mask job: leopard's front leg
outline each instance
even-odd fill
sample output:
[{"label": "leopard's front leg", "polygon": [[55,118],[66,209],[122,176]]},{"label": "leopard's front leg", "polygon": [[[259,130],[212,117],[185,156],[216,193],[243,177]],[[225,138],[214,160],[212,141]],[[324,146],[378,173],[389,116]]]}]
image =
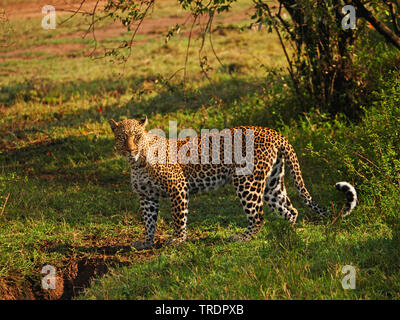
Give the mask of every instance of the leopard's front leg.
[{"label": "leopard's front leg", "polygon": [[184,187],[180,189],[173,189],[170,194],[171,203],[172,209],[172,215],[174,226],[174,232],[173,237],[170,242],[178,243],[186,240],[187,236],[187,219],[189,199],[188,196],[188,191],[187,187]]},{"label": "leopard's front leg", "polygon": [[132,246],[139,250],[149,248],[153,246],[154,237],[158,215],[159,205],[159,201],[158,197],[154,196],[151,197],[149,196],[140,195],[140,206],[142,214],[142,217],[145,229],[145,241],[135,241]]}]

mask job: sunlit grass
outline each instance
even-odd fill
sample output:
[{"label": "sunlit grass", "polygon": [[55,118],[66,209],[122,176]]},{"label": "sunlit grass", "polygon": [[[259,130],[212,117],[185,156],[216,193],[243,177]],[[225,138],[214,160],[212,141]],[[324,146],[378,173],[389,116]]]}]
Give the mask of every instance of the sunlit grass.
[{"label": "sunlit grass", "polygon": [[[41,30],[39,18],[13,20],[18,40],[14,47],[3,49],[7,55],[20,50],[0,64],[0,286],[16,286],[40,278],[40,266],[50,263],[63,271],[71,259],[106,256],[99,248],[128,246],[143,235],[138,202],[129,185],[129,166],[113,150],[113,137],[106,119],[119,119],[149,115],[149,128],[160,128],[167,131],[170,120],[177,120],[179,129],[223,128],[249,124],[273,127],[289,138],[298,153],[305,181],[315,200],[330,208],[332,201],[340,207],[344,196],[334,191],[334,183],[343,179],[352,179],[330,163],[336,162],[314,154],[330,148],[325,138],[348,137],[347,124],[338,120],[332,127],[322,118],[303,117],[290,87],[290,80],[286,72],[286,62],[276,35],[247,29],[251,19],[229,21],[249,8],[250,1],[240,1],[231,13],[215,20],[212,42],[219,59],[214,55],[208,36],[200,54],[201,36],[194,32],[185,66],[190,22],[166,44],[165,37],[168,28],[152,33],[138,35],[129,60],[125,64],[110,58],[87,57],[93,45],[91,38],[82,39],[77,33],[84,31],[84,19],[79,17],[52,31]],[[377,208],[374,197],[361,193],[359,206],[349,218],[331,225],[331,221],[314,222],[287,177],[288,193],[300,214],[299,222],[293,229],[265,209],[267,223],[255,240],[248,243],[227,243],[226,238],[242,231],[247,222],[232,187],[192,197],[188,225],[189,241],[178,247],[158,247],[142,253],[131,250],[114,254],[117,260],[127,264],[123,267],[114,267],[105,277],[95,280],[79,298],[84,299],[211,299],[399,299],[400,285],[398,274],[399,254],[395,228]],[[161,242],[172,234],[169,201],[162,200],[156,238]],[[182,17],[183,12],[175,2],[161,1],[150,19]],[[357,289],[345,291],[341,286],[341,268],[349,263],[357,269]],[[112,46],[129,37],[126,33],[104,38],[103,44]],[[53,52],[55,46],[61,48],[72,44],[83,44],[82,50]],[[207,79],[198,63],[205,55],[208,63]],[[48,46],[45,54],[35,49]]]}]

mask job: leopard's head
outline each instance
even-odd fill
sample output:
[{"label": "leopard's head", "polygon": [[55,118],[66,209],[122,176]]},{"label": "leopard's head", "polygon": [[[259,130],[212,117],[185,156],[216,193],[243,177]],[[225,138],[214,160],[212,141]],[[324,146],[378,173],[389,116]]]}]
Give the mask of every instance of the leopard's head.
[{"label": "leopard's head", "polygon": [[132,157],[137,162],[143,150],[144,146],[143,146],[146,134],[145,128],[148,122],[147,117],[145,119],[141,120],[128,119],[117,122],[112,119],[109,120],[109,123],[114,134],[115,141],[115,145],[117,152],[123,155],[128,157]]}]

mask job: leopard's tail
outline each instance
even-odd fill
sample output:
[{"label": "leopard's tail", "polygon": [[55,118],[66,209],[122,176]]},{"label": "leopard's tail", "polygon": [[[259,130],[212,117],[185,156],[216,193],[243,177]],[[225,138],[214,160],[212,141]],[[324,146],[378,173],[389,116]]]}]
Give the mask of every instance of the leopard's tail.
[{"label": "leopard's tail", "polygon": [[357,194],[355,189],[352,185],[347,182],[340,182],[336,183],[336,189],[340,191],[344,192],[347,199],[347,203],[346,204],[344,214],[343,212],[342,217],[344,217],[350,214],[353,209],[355,208],[357,201]]},{"label": "leopard's tail", "polygon": [[[298,159],[296,154],[293,148],[285,138],[285,143],[283,143],[280,151],[289,167],[292,178],[293,176],[294,184],[305,204],[317,213],[323,216],[330,215],[330,212],[313,201],[311,196],[307,190],[304,183],[302,176]],[[336,185],[336,189],[345,193],[347,200],[342,217],[349,215],[356,205],[357,201],[357,194],[355,189],[352,185],[347,182],[337,182]]]}]

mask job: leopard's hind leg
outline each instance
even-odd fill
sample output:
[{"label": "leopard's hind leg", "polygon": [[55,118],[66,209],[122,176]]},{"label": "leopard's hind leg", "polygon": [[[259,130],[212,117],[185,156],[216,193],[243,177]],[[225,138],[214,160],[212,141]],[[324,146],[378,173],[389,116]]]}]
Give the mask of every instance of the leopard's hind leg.
[{"label": "leopard's hind leg", "polygon": [[187,186],[185,186],[181,189],[178,188],[171,191],[170,195],[171,199],[172,215],[174,226],[174,231],[173,236],[168,243],[179,243],[185,241],[187,238],[187,220],[189,200],[189,195]]},{"label": "leopard's hind leg", "polygon": [[274,210],[278,214],[285,219],[289,221],[293,224],[295,223],[297,218],[298,214],[297,210],[293,207],[291,202],[287,194],[286,188],[284,184],[284,160],[282,156],[278,155],[267,181],[264,194],[264,199],[268,206]]},{"label": "leopard's hind leg", "polygon": [[232,236],[227,240],[236,241],[249,241],[258,233],[264,224],[263,211],[263,194],[265,186],[265,180],[263,172],[255,172],[252,176],[235,176],[232,181],[242,205],[243,209],[245,212],[248,222],[248,227],[242,234]]}]

